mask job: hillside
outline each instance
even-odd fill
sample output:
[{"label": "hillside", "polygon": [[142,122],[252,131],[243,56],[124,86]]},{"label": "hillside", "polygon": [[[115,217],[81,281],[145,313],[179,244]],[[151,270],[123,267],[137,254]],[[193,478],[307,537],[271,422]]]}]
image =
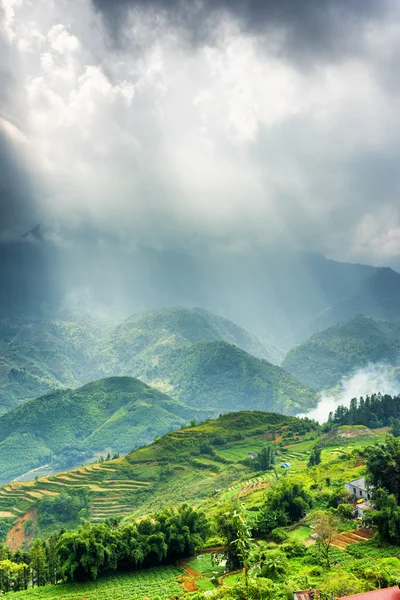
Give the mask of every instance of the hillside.
[{"label": "hillside", "polygon": [[215,315],[205,310],[196,308],[191,309],[177,308],[145,312],[132,316],[116,327],[105,344],[101,357],[101,364],[105,372],[112,370],[114,374],[142,374],[159,362],[167,351],[174,348],[193,345],[200,341],[221,341],[235,345],[249,353],[260,358],[266,359],[273,363],[279,363],[283,358],[283,353],[260,338],[226,319]]},{"label": "hillside", "polygon": [[96,369],[93,363],[97,345],[104,332],[104,326],[86,315],[76,316],[67,315],[63,320],[46,320],[26,322],[8,320],[0,321],[0,415],[21,403],[59,387],[75,387],[96,378]]},{"label": "hillside", "polygon": [[[84,467],[49,477],[40,477],[34,482],[7,484],[0,489],[0,516],[8,515],[8,526],[27,512],[31,514],[34,507],[38,508],[38,500],[83,486],[90,491],[90,516],[95,521],[114,516],[133,513],[140,515],[168,504],[189,501],[196,503],[213,496],[216,489],[227,488],[231,485],[246,481],[253,476],[254,466],[247,458],[249,452],[258,451],[267,443],[283,433],[292,439],[299,433],[311,435],[315,424],[309,421],[272,413],[248,412],[231,413],[195,426],[167,433],[152,444],[129,453],[126,457]],[[262,481],[273,479],[273,473],[266,473]]]},{"label": "hillside", "polygon": [[73,388],[104,377],[129,375],[146,379],[146,372],[156,364],[168,350],[184,345],[188,346],[201,340],[210,341],[224,341],[234,344],[259,357],[278,364],[283,358],[283,353],[276,348],[231,322],[201,309],[169,309],[134,315],[113,329],[108,322],[98,320],[82,313],[62,311],[58,320],[35,320],[25,321],[9,319],[0,321],[0,415],[28,400],[33,399],[51,390],[59,388]]},{"label": "hillside", "polygon": [[400,319],[400,274],[389,268],[379,268],[360,285],[359,289],[346,300],[334,305],[325,311],[316,318],[311,325],[311,330],[316,331],[324,329],[338,323],[344,322],[359,314],[362,314],[384,320],[395,321]]},{"label": "hillside", "polygon": [[187,423],[200,413],[183,405],[136,379],[126,377],[106,379],[89,384],[76,390],[57,390],[29,402],[0,417],[0,481],[9,480],[45,463],[52,462],[54,468],[74,466],[93,456],[94,452],[118,453],[127,451],[151,441],[158,435]]},{"label": "hillside", "polygon": [[286,414],[295,414],[301,410],[306,410],[316,405],[317,395],[306,385],[301,383],[281,368],[259,359],[234,346],[221,342],[200,342],[192,346],[178,348],[165,353],[158,363],[152,368],[146,370],[146,379],[178,400],[188,406],[210,410],[217,414],[224,411],[257,410],[274,411]]},{"label": "hillside", "polygon": [[381,321],[360,315],[343,324],[336,325],[315,334],[306,342],[288,352],[282,366],[291,374],[312,387],[319,390],[333,387],[338,384],[343,376],[351,374],[361,367],[366,366],[370,363],[380,363],[384,362],[393,365],[398,365],[400,358],[400,323]]}]

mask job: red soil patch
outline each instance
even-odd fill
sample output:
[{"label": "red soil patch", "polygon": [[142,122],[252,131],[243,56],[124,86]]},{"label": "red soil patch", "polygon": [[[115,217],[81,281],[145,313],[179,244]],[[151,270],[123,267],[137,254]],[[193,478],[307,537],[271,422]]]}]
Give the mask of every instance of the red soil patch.
[{"label": "red soil patch", "polygon": [[198,590],[196,583],[196,579],[204,579],[203,575],[187,565],[181,562],[180,567],[185,571],[185,575],[180,576],[179,580],[183,588],[187,592],[193,592]]},{"label": "red soil patch", "polygon": [[12,528],[8,532],[5,544],[7,546],[14,552],[19,548],[21,548],[24,542],[28,542],[28,545],[33,541],[34,535],[33,536],[34,526],[32,529],[32,533],[30,536],[26,536],[24,532],[24,524],[30,520],[36,525],[37,519],[37,509],[32,509],[16,521]]}]

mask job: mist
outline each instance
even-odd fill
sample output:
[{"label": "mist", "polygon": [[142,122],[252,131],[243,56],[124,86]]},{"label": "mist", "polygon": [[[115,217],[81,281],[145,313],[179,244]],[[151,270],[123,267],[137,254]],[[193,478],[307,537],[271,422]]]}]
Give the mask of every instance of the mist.
[{"label": "mist", "polygon": [[317,407],[308,413],[297,416],[312,418],[322,424],[327,422],[330,412],[334,412],[339,405],[348,407],[352,399],[363,397],[376,393],[386,394],[396,396],[400,393],[400,383],[397,376],[393,371],[393,367],[386,365],[369,364],[367,367],[357,370],[352,376],[342,378],[338,393],[333,395],[323,393],[320,401]]}]

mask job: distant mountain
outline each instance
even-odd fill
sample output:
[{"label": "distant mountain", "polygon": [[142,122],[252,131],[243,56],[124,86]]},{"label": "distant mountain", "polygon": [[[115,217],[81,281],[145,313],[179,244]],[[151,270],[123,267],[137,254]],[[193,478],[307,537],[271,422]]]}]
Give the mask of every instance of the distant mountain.
[{"label": "distant mountain", "polygon": [[343,376],[348,375],[371,363],[380,363],[384,362],[393,365],[400,365],[400,322],[379,321],[370,317],[359,315],[343,324],[333,326],[315,334],[307,341],[289,351],[282,365],[285,370],[314,388],[319,390],[333,387],[338,384]]},{"label": "distant mountain", "polygon": [[388,320],[400,320],[400,274],[389,268],[379,268],[361,284],[358,290],[346,300],[339,303],[328,309],[312,322],[311,329],[315,331],[324,329],[338,323],[346,321],[359,314],[363,314],[377,319]]},{"label": "distant mountain", "polygon": [[104,333],[100,324],[86,315],[80,318],[75,316],[73,321],[70,314],[66,320],[44,320],[27,322],[9,319],[0,321],[0,415],[15,406],[56,388],[63,387],[76,387],[84,383],[97,378],[96,368],[93,361],[99,341]]},{"label": "distant mountain", "polygon": [[217,414],[227,411],[255,410],[272,411],[292,415],[310,408],[316,405],[317,399],[315,392],[279,367],[251,355],[236,347],[223,342],[201,342],[188,347],[182,347],[168,351],[160,361],[147,369],[146,377],[152,384],[188,406],[210,410]]},{"label": "distant mountain", "polygon": [[[363,283],[377,269],[366,265],[343,263],[327,259],[320,254],[290,251],[284,248],[249,251],[218,251],[213,248],[199,248],[190,253],[141,247],[132,252],[122,251],[118,240],[107,239],[100,233],[84,227],[81,231],[63,231],[54,236],[47,236],[42,243],[24,240],[19,243],[0,244],[0,316],[45,319],[58,319],[60,307],[67,306],[90,311],[100,311],[109,316],[179,306],[188,308],[198,306],[227,318],[285,349],[308,338],[310,323],[324,311],[352,297]],[[61,238],[69,242],[63,245],[53,243],[53,239]]]},{"label": "distant mountain", "polygon": [[8,480],[52,460],[58,468],[80,464],[97,451],[125,452],[151,441],[157,436],[189,422],[191,418],[203,419],[209,414],[190,409],[138,380],[127,377],[115,377],[91,383],[76,390],[60,390],[52,392],[29,402],[0,417],[0,481]]},{"label": "distant mountain", "polygon": [[106,343],[101,356],[101,362],[105,373],[143,375],[161,360],[165,353],[171,349],[195,344],[200,341],[223,341],[236,346],[257,357],[266,359],[273,363],[279,363],[283,359],[284,353],[255,335],[249,332],[230,321],[199,308],[188,309],[182,308],[150,311],[134,315],[126,320],[114,330]]}]

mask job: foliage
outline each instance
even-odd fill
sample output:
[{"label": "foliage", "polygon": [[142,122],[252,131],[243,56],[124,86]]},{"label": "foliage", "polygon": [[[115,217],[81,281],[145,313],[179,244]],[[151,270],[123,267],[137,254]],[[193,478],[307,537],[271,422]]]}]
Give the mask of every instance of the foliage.
[{"label": "foliage", "polygon": [[251,529],[245,519],[242,508],[237,500],[224,507],[218,513],[216,519],[216,525],[217,531],[224,541],[225,547],[225,556],[227,568],[229,570],[244,568],[246,575],[249,567],[249,560],[251,536]]},{"label": "foliage", "polygon": [[257,458],[255,462],[257,467],[259,471],[264,471],[272,469],[275,461],[275,452],[273,447],[270,443],[269,445],[263,447],[259,453]]},{"label": "foliage", "polygon": [[380,443],[367,447],[365,450],[367,473],[367,481],[369,485],[377,489],[384,488],[389,494],[393,494],[397,503],[400,501],[400,440],[391,436],[387,436],[385,443]]},{"label": "foliage", "polygon": [[264,555],[261,563],[261,567],[260,576],[271,580],[282,579],[288,573],[289,567],[289,563],[285,553],[280,550],[273,550],[268,552]]},{"label": "foliage", "polygon": [[310,455],[308,463],[308,466],[311,467],[320,464],[321,460],[321,449],[320,447],[317,443],[312,449]]},{"label": "foliage", "polygon": [[80,520],[88,519],[89,513],[88,512],[91,494],[89,488],[80,487],[62,490],[61,494],[55,497],[50,496],[46,496],[39,501],[38,506],[38,521],[40,526],[44,526],[55,523],[76,523]]},{"label": "foliage", "polygon": [[317,535],[317,545],[326,563],[327,568],[330,569],[330,554],[334,536],[336,532],[337,521],[333,514],[325,511],[318,511],[315,516],[314,525],[314,531]]},{"label": "foliage", "polygon": [[305,486],[303,482],[285,478],[272,488],[266,496],[266,500],[259,514],[255,525],[255,529],[260,535],[269,535],[273,529],[280,526],[284,526],[298,521],[305,516],[306,513],[312,505],[313,501],[311,495]]},{"label": "foliage", "polygon": [[339,384],[344,375],[348,375],[360,368],[372,363],[386,362],[390,364],[397,364],[398,355],[400,348],[400,325],[396,322],[379,321],[363,315],[359,315],[349,320],[342,319],[343,323],[321,330],[304,343],[290,350],[285,359],[282,366],[297,378],[318,390],[331,388]]},{"label": "foliage", "polygon": [[329,416],[329,423],[335,425],[363,425],[374,428],[396,424],[396,419],[400,418],[400,396],[393,397],[387,394],[383,395],[377,393],[370,396],[362,397],[358,400],[354,397],[351,401],[349,407],[339,405],[335,412]]}]

